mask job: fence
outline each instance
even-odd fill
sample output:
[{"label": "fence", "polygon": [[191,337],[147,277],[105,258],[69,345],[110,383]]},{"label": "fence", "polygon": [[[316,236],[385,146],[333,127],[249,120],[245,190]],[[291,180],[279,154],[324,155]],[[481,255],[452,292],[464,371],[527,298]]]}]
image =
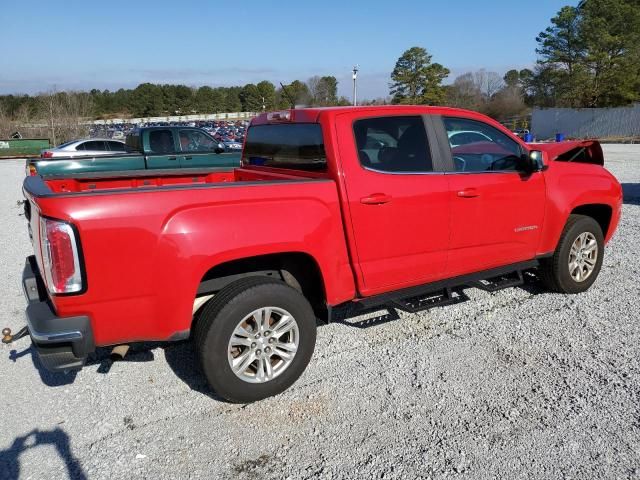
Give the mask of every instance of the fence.
[{"label": "fence", "polygon": [[257,115],[255,112],[234,112],[230,113],[224,113],[202,114],[167,116],[147,117],[123,119],[117,119],[97,120],[90,123],[97,125],[121,124],[126,123],[132,124],[147,123],[170,122],[185,122],[207,120],[222,120],[226,121],[247,120],[252,118]]},{"label": "fence", "polygon": [[563,133],[566,137],[577,138],[640,139],[640,103],[629,107],[607,108],[573,109],[566,108],[534,109],[532,115],[532,131],[538,140],[542,140],[554,137],[556,133]]}]

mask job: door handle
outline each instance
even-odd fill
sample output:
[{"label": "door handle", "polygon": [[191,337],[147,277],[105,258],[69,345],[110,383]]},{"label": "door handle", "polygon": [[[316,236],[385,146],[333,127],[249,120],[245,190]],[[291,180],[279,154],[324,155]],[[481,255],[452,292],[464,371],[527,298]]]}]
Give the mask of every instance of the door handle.
[{"label": "door handle", "polygon": [[384,204],[390,202],[392,198],[391,196],[383,193],[375,193],[368,196],[361,198],[360,201],[362,204],[369,205],[375,205]]},{"label": "door handle", "polygon": [[187,156],[186,155],[185,160],[192,160],[192,157],[191,156]]},{"label": "door handle", "polygon": [[459,197],[466,198],[474,198],[479,196],[480,195],[479,191],[475,188],[467,188],[457,192],[457,196]]},{"label": "door handle", "polygon": [[175,160],[178,158],[174,156],[175,157],[168,157],[168,160]]}]

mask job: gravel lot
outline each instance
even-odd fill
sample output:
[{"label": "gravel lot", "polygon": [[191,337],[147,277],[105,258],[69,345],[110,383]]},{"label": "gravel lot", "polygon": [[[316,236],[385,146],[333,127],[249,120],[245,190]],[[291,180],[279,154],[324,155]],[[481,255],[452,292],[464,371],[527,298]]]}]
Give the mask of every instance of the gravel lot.
[{"label": "gravel lot", "polygon": [[[223,403],[208,394],[189,343],[136,346],[125,361],[113,363],[104,349],[77,375],[49,375],[34,360],[27,338],[0,349],[0,389],[4,416],[0,433],[0,478],[302,478],[640,478],[640,301],[638,240],[640,236],[640,145],[605,145],[606,166],[626,185],[622,224],[608,248],[600,278],[589,292],[576,296],[545,293],[535,283],[491,294],[473,289],[465,290],[471,301],[418,314],[378,312],[401,319],[366,328],[356,328],[359,317],[319,328],[317,350],[307,371],[291,389],[280,396],[246,406]],[[0,269],[0,326],[22,327],[24,303],[20,280],[24,258],[31,250],[20,205],[23,162],[0,161]]]}]

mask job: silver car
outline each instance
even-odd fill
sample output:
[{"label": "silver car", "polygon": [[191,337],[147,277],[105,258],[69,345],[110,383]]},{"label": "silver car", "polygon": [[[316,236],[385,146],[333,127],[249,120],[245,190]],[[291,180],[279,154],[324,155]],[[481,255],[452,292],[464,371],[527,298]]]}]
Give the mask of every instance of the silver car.
[{"label": "silver car", "polygon": [[71,141],[60,145],[54,148],[44,150],[40,153],[42,158],[66,157],[95,156],[114,155],[127,153],[127,148],[124,142],[119,140],[109,139],[91,138]]}]

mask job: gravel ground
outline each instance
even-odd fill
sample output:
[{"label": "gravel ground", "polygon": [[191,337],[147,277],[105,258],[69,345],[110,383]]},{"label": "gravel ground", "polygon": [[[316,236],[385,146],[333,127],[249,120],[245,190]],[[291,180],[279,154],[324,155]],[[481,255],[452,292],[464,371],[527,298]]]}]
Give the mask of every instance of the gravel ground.
[{"label": "gravel ground", "polygon": [[[607,166],[625,185],[625,203],[621,226],[607,250],[600,278],[589,292],[576,296],[545,293],[535,283],[494,293],[466,289],[470,301],[417,314],[389,311],[373,315],[381,319],[401,318],[364,329],[357,328],[359,317],[319,328],[317,350],[306,372],[292,388],[276,398],[245,406],[222,403],[208,394],[190,344],[137,345],[126,361],[111,363],[107,351],[100,351],[77,376],[50,375],[39,368],[26,339],[0,348],[0,389],[4,413],[0,435],[0,478],[318,478],[640,478],[640,303],[638,240],[640,236],[640,146],[606,145]],[[24,258],[31,251],[24,220],[20,215],[22,162],[4,161],[0,163],[0,204],[5,206],[0,219],[0,326],[22,327],[24,302],[19,281]]]}]

